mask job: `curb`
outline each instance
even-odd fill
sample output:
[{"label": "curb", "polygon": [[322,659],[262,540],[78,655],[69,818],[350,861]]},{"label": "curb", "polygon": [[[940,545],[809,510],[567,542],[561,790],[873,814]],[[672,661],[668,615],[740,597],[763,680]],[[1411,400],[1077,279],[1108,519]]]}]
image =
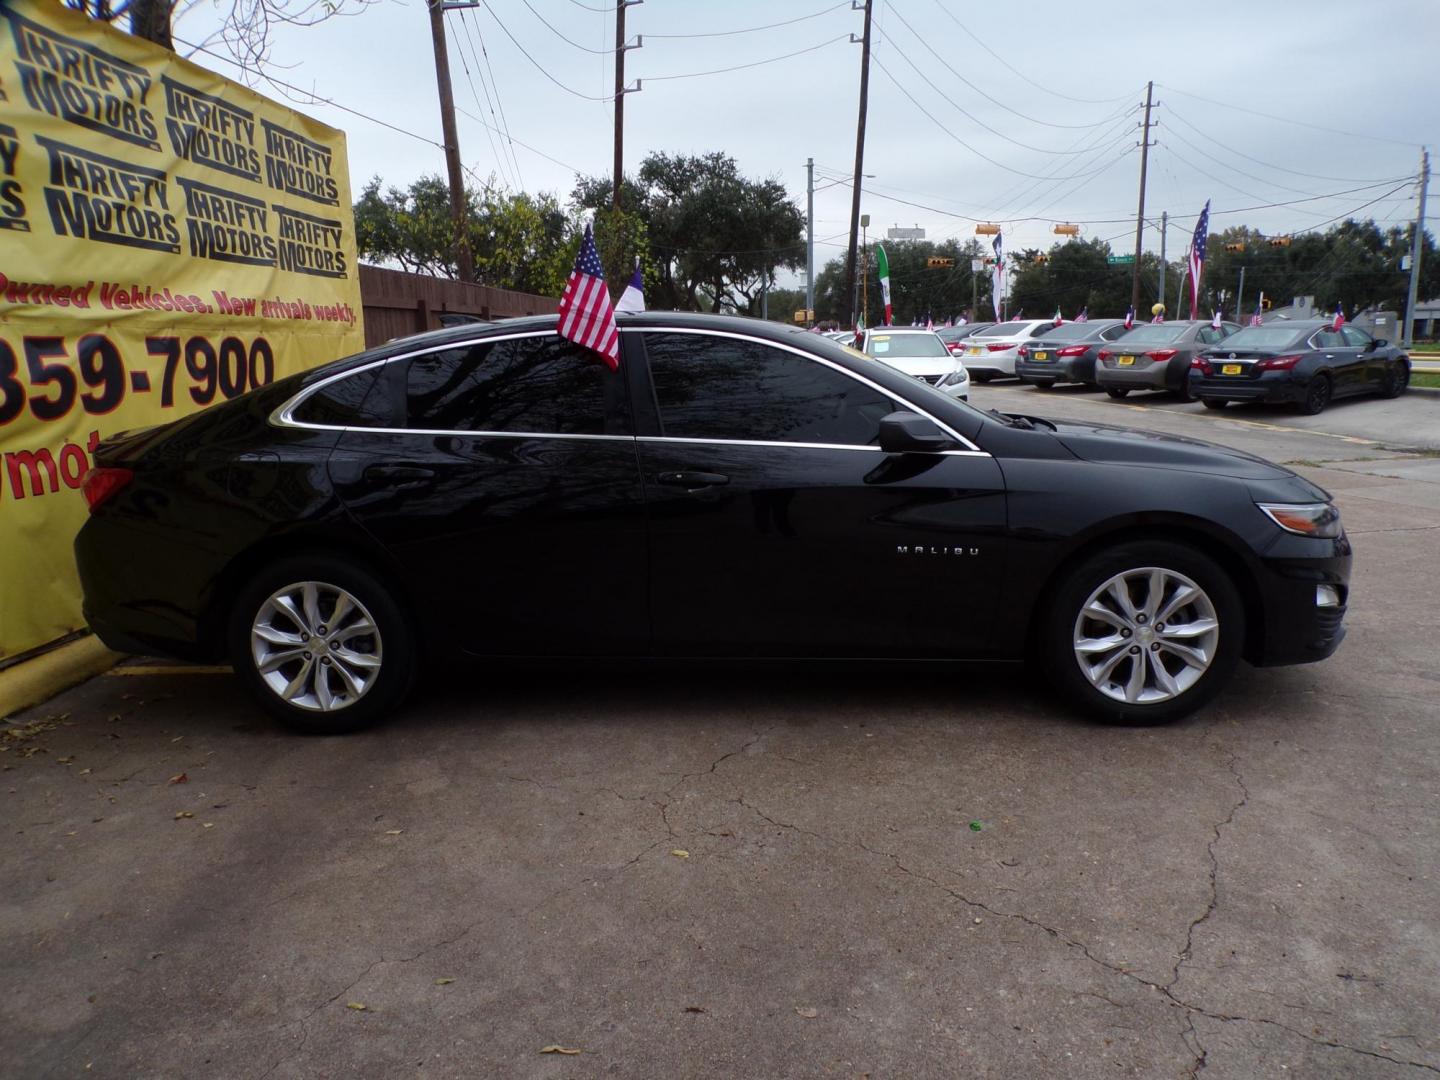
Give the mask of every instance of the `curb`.
[{"label": "curb", "polygon": [[94,635],[87,635],[0,671],[0,719],[7,718],[44,701],[110,668],[122,658],[122,654],[110,651]]}]

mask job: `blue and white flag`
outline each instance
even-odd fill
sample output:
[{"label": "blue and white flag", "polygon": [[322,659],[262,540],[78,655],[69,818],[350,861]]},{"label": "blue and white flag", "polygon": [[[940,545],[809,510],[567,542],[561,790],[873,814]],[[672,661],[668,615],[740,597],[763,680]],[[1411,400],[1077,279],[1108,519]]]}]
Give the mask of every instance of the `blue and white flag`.
[{"label": "blue and white flag", "polygon": [[642,312],[646,310],[643,293],[643,280],[639,256],[636,256],[634,271],[630,280],[615,307],[616,313],[631,312]]},{"label": "blue and white flag", "polygon": [[992,246],[995,258],[992,275],[992,299],[995,317],[998,322],[1001,317],[1001,309],[1005,276],[1002,237],[1003,233],[997,231]]}]

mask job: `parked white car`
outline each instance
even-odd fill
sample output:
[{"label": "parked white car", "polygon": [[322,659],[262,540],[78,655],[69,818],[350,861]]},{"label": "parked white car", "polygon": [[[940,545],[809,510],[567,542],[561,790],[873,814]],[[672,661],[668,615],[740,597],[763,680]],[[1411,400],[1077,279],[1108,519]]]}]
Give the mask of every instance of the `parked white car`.
[{"label": "parked white car", "polygon": [[949,395],[968,401],[970,382],[966,366],[959,357],[951,353],[943,340],[933,330],[911,327],[875,327],[864,332],[861,349],[865,354],[896,369],[933,385]]},{"label": "parked white car", "polygon": [[963,361],[977,382],[985,383],[998,376],[1015,377],[1019,347],[1053,330],[1055,326],[1054,319],[1005,321],[977,332],[964,341]]}]

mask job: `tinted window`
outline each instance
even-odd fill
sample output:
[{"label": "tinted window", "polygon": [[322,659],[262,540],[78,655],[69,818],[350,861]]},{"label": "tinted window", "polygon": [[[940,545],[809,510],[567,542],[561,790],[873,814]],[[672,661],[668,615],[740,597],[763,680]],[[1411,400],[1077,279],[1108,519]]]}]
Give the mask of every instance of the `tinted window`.
[{"label": "tinted window", "polygon": [[1133,328],[1121,339],[1123,344],[1130,345],[1166,344],[1177,341],[1188,332],[1189,327],[1183,324],[1145,324]]},{"label": "tinted window", "polygon": [[483,342],[431,353],[406,360],[407,426],[418,429],[529,432],[544,434],[629,434],[622,384],[595,354],[556,335]]},{"label": "tinted window", "polygon": [[1039,335],[1047,339],[1060,340],[1076,340],[1097,336],[1097,329],[1094,325],[1087,322],[1067,322],[1058,326],[1042,327]]},{"label": "tinted window", "polygon": [[1258,348],[1262,349],[1284,347],[1297,341],[1297,332],[1291,327],[1281,326],[1252,326],[1242,328],[1226,340],[1226,346],[1238,349]]},{"label": "tinted window", "polygon": [[1197,335],[1197,340],[1202,343],[1218,343],[1224,336],[1223,330],[1208,326],[1199,328]]},{"label": "tinted window", "polygon": [[1106,341],[1113,341],[1126,332],[1123,324],[1118,324],[1107,328],[1101,332],[1101,338]]},{"label": "tinted window", "polygon": [[947,357],[951,354],[941,339],[933,333],[891,333],[874,333],[868,338],[866,351],[869,355],[886,358]]},{"label": "tinted window", "polygon": [[865,384],[820,362],[756,342],[694,334],[651,333],[644,336],[663,435],[686,438],[869,445],[877,442],[879,419],[899,407],[893,400]]},{"label": "tinted window", "polygon": [[1363,347],[1372,340],[1370,335],[1364,331],[1348,325],[1341,328],[1341,332],[1349,345],[1353,347]]},{"label": "tinted window", "polygon": [[1312,339],[1312,344],[1317,348],[1346,348],[1346,341],[1344,336],[1340,331],[1324,329],[1317,332]]},{"label": "tinted window", "polygon": [[386,426],[393,421],[385,413],[381,394],[371,394],[379,370],[378,366],[361,372],[343,377],[316,390],[294,409],[292,416],[298,422],[336,426],[362,426],[367,427]]}]

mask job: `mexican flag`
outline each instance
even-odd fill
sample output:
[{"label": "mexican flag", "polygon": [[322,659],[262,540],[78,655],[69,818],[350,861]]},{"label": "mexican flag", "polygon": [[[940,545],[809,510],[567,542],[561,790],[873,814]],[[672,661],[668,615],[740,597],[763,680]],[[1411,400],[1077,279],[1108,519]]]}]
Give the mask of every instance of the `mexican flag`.
[{"label": "mexican flag", "polygon": [[877,268],[884,309],[884,325],[892,325],[892,312],[889,265],[887,256],[883,246],[877,245]]}]

